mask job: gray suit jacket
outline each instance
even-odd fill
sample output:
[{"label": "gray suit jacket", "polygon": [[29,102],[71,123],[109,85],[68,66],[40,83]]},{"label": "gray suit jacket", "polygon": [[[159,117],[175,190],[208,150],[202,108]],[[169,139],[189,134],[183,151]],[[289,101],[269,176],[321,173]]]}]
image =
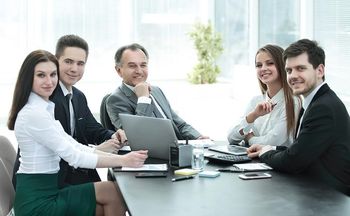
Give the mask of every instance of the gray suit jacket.
[{"label": "gray suit jacket", "polygon": [[[112,123],[115,128],[122,128],[120,119],[119,118],[119,113],[124,113],[142,116],[146,116],[153,117],[153,109],[151,104],[137,103],[138,98],[137,98],[136,94],[123,83],[123,84],[110,95],[106,102],[107,111]],[[178,139],[197,139],[201,134],[177,115],[172,109],[168,101],[163,93],[159,87],[153,86],[150,88],[152,89],[151,93],[165,114],[167,118],[171,120],[173,124],[174,129]]]}]

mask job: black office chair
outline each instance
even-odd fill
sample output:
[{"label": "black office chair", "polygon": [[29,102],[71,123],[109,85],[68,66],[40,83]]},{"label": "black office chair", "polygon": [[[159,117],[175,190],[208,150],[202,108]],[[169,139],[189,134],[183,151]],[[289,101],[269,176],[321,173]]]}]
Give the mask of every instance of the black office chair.
[{"label": "black office chair", "polygon": [[112,123],[108,114],[106,107],[106,102],[111,93],[109,93],[103,97],[100,108],[100,121],[103,127],[104,127],[111,130],[115,130],[115,128]]}]

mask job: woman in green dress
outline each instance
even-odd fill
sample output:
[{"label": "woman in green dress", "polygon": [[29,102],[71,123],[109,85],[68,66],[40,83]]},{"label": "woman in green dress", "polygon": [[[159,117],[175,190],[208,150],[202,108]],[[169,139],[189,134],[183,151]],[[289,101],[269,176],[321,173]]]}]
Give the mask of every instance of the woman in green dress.
[{"label": "woman in green dress", "polygon": [[20,167],[16,175],[17,181],[14,209],[16,215],[58,215],[125,215],[126,207],[119,190],[113,182],[100,182],[69,186],[59,190],[57,183],[59,167],[59,162],[62,158],[72,166],[86,168],[96,168],[122,166],[141,167],[147,157],[147,151],[137,151],[124,155],[118,155],[102,152],[78,143],[70,136],[66,134],[60,123],[54,119],[54,103],[49,101],[49,97],[57,86],[59,74],[59,65],[55,56],[45,50],[35,50],[28,55],[21,66],[15,88],[12,105],[8,122],[8,129],[14,130],[20,150]]}]

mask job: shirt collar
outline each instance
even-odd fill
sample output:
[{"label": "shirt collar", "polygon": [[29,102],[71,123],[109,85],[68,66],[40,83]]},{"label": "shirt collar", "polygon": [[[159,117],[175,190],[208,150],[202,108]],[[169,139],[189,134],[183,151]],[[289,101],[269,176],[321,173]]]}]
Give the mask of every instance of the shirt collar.
[{"label": "shirt collar", "polygon": [[283,100],[284,100],[284,95],[283,88],[282,88],[276,93],[278,94],[274,95],[271,99],[268,95],[266,91],[265,96],[265,101],[269,101],[273,103],[274,104],[275,104]]},{"label": "shirt collar", "polygon": [[313,98],[319,89],[325,84],[327,83],[325,82],[322,83],[313,90],[307,97],[302,97],[304,98],[302,106],[304,109],[305,110],[307,109],[311,102]]},{"label": "shirt collar", "polygon": [[123,82],[125,86],[129,88],[130,90],[134,92],[135,87],[129,85]]},{"label": "shirt collar", "polygon": [[54,112],[55,104],[51,101],[47,101],[42,98],[42,97],[37,94],[33,92],[31,92],[29,96],[28,101],[29,104],[34,105],[40,108],[46,109],[50,114],[52,116],[54,116]]},{"label": "shirt collar", "polygon": [[59,83],[59,84],[62,90],[64,96],[68,95],[66,94],[71,94],[73,97],[73,92],[69,92],[65,86],[60,80]]}]

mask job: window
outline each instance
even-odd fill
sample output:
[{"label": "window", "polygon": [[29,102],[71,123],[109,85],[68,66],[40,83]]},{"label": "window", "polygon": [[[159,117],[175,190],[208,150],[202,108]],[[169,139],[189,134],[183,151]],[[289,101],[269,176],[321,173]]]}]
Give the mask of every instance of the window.
[{"label": "window", "polygon": [[141,43],[149,51],[150,59],[150,77],[157,79],[183,79],[187,77],[187,74],[191,72],[196,60],[196,55],[193,44],[188,35],[191,30],[192,25],[195,20],[199,20],[200,16],[201,7],[206,4],[206,1],[168,0],[145,0],[143,1],[135,1],[135,8],[133,12],[135,41]]},{"label": "window", "polygon": [[299,39],[299,33],[300,29],[299,20],[300,14],[299,1],[291,0],[279,1],[281,0],[260,0],[259,3],[259,48],[269,43],[277,44],[284,48],[285,48],[291,43]]},{"label": "window", "polygon": [[326,0],[322,1],[316,1],[314,4],[314,37],[326,51],[326,66],[325,72],[326,80],[347,106],[348,111],[350,111],[350,94],[347,81],[345,81],[350,79],[350,75],[348,72],[348,62],[350,58],[350,6],[350,2],[345,0]]},{"label": "window", "polygon": [[[150,53],[150,81],[173,83],[171,90],[178,87],[173,80],[184,80],[196,63],[196,52],[188,34],[195,20],[205,22],[211,20],[216,30],[222,34],[224,50],[218,61],[221,71],[220,78],[231,81],[225,83],[225,92],[228,100],[237,99],[243,107],[250,95],[260,94],[255,74],[254,59],[257,48],[269,43],[279,44],[284,48],[305,35],[320,42],[326,53],[326,80],[350,109],[350,93],[345,82],[350,76],[347,72],[346,62],[350,57],[350,2],[345,0],[304,1],[298,0],[253,0],[243,1],[221,0],[128,0],[105,0],[101,2],[93,0],[38,0],[34,1],[22,0],[14,0],[10,1],[0,0],[2,7],[0,7],[0,47],[4,50],[0,54],[3,63],[0,72],[0,90],[1,94],[0,117],[0,126],[5,125],[12,98],[13,90],[19,68],[25,56],[34,49],[45,49],[54,53],[58,37],[67,34],[77,34],[86,39],[90,47],[90,52],[83,80],[76,85],[87,95],[92,112],[98,112],[101,99],[105,94],[114,90],[121,82],[114,69],[114,54],[119,47],[126,44],[137,42],[145,46]],[[245,89],[243,97],[241,89]],[[176,100],[171,104],[179,104]],[[172,97],[167,94],[171,102]],[[206,98],[209,102],[213,98]]]},{"label": "window", "polygon": [[216,1],[215,8],[215,29],[222,34],[224,51],[220,58],[218,62],[221,68],[221,77],[232,78],[233,76],[235,65],[249,65],[249,52],[246,51],[249,50],[249,1],[238,1],[225,0],[221,1]]}]

